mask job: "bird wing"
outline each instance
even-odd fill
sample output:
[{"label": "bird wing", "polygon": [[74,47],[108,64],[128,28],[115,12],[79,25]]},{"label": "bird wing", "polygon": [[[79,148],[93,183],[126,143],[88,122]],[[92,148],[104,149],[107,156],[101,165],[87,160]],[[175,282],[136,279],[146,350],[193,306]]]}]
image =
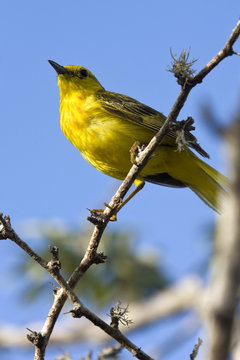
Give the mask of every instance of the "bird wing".
[{"label": "bird wing", "polygon": [[166,118],[163,114],[147,106],[128,96],[111,92],[105,91],[99,94],[98,98],[100,101],[103,108],[113,114],[120,116],[120,117],[138,124],[155,132],[159,131],[164,122]]},{"label": "bird wing", "polygon": [[[129,121],[131,121],[154,132],[158,132],[166,119],[164,115],[156,110],[128,96],[103,90],[105,91],[99,91],[96,98],[100,101],[101,105],[106,111],[110,113],[118,116]],[[184,136],[186,141],[188,145],[196,150],[200,154],[205,157],[210,157],[201,147],[197,142],[197,138],[188,131],[185,131]],[[176,132],[172,131],[169,131],[167,137],[176,140],[177,136]]]}]

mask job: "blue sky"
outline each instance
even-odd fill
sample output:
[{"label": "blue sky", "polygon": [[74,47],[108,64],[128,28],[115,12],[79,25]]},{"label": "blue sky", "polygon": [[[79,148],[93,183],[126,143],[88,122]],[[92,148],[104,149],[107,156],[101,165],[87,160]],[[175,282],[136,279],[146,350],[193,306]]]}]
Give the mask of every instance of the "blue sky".
[{"label": "blue sky", "polygon": [[[112,1],[108,0],[70,1],[57,0],[36,2],[24,0],[20,2],[12,0],[1,3],[1,80],[0,84],[1,106],[0,110],[1,126],[0,138],[1,144],[1,212],[10,215],[14,226],[21,230],[21,224],[31,220],[50,221],[56,219],[69,224],[86,224],[87,208],[99,208],[104,201],[109,200],[120,183],[100,173],[83,160],[78,152],[62,134],[59,123],[59,92],[56,75],[46,60],[51,59],[63,65],[82,65],[90,69],[106,89],[131,96],[167,115],[180,89],[172,75],[165,70],[171,62],[170,47],[174,53],[179,53],[182,49],[191,47],[191,57],[199,59],[194,68],[199,71],[224,45],[239,16],[239,1],[208,1],[195,2],[189,1],[173,2],[132,0]],[[137,232],[139,249],[156,248],[173,279],[183,275],[193,266],[204,251],[204,246],[201,242],[203,227],[217,216],[188,189],[173,189],[147,184],[142,192],[119,214],[117,223],[110,224],[110,228],[130,228]],[[220,121],[227,124],[238,108],[240,71],[239,58],[235,56],[224,61],[198,86],[193,90],[181,114],[180,120],[190,115],[196,120],[196,135],[200,143],[211,156],[209,163],[223,172],[226,168],[226,159],[220,142],[214,137],[203,120],[199,107],[206,101],[212,104]],[[4,256],[2,272],[14,259],[14,247],[5,241],[2,246]]]}]

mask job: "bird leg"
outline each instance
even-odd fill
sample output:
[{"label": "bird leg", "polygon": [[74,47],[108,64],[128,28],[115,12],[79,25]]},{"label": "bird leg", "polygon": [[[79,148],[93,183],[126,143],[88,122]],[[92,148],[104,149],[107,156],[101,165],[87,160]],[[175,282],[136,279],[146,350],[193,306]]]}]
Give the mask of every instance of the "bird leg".
[{"label": "bird leg", "polygon": [[143,189],[144,185],[145,185],[145,181],[143,180],[136,179],[134,182],[135,186],[136,186],[134,190],[130,193],[124,201],[122,201],[120,205],[118,205],[117,209],[116,214],[120,211],[122,207],[126,205],[138,192]]},{"label": "bird leg", "polygon": [[[121,209],[124,206],[143,188],[145,184],[145,182],[144,180],[136,179],[134,182],[135,186],[136,186],[134,190],[128,195],[126,199],[119,204],[116,209],[115,214],[111,216],[110,221],[117,221],[117,217],[116,216],[117,214]],[[89,209],[90,212],[92,217],[101,217],[104,211],[104,209]],[[104,206],[109,207],[110,207],[109,204],[105,203],[104,202]]]}]

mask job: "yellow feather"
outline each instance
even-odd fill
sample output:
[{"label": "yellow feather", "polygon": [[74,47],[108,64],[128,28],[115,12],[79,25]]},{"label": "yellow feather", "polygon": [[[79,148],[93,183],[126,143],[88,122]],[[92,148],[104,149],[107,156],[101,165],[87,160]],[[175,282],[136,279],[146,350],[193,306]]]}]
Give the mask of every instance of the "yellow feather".
[{"label": "yellow feather", "polygon": [[[63,133],[80,152],[87,161],[100,171],[110,176],[120,179],[124,179],[132,165],[130,159],[130,150],[136,141],[146,145],[153,136],[161,127],[165,119],[164,115],[127,96],[106,91],[90,71],[80,66],[67,66],[63,67],[52,61],[48,61],[58,73],[58,83],[60,90],[60,122]],[[224,187],[228,185],[228,181],[225,177],[196,156],[191,150],[187,148],[179,152],[177,148],[175,133],[169,133],[134,183],[141,188],[145,180],[164,185],[179,187],[187,186],[192,190],[207,204],[216,210],[220,211],[220,197],[226,194]],[[201,154],[207,156],[191,133],[186,133],[189,144]]]}]

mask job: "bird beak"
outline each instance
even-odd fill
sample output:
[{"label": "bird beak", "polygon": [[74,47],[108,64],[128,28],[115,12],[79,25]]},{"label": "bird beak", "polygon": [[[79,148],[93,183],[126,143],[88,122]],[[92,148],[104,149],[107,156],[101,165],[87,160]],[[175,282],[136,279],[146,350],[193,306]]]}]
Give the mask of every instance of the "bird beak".
[{"label": "bird beak", "polygon": [[48,60],[48,61],[53,68],[54,68],[58,75],[61,74],[66,74],[70,72],[64,67],[51,60]]}]

